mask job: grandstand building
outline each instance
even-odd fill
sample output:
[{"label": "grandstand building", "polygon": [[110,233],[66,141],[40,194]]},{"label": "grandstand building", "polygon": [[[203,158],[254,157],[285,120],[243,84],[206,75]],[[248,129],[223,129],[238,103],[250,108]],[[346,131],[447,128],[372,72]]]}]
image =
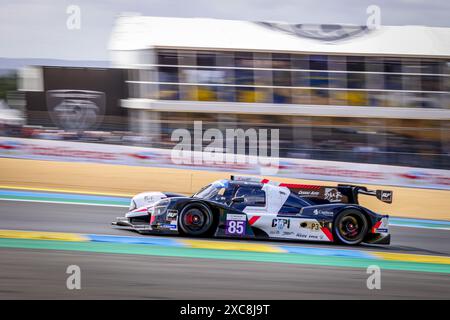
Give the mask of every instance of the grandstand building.
[{"label": "grandstand building", "polygon": [[123,107],[128,108],[131,128],[152,139],[153,146],[169,147],[171,131],[178,128],[192,128],[194,120],[204,120],[204,130],[209,126],[222,129],[240,127],[280,128],[280,155],[284,157],[391,164],[396,165],[450,169],[450,28],[441,28],[418,26],[385,26],[372,30],[362,26],[312,25],[222,20],[201,18],[174,18],[131,16],[123,16],[117,20],[110,39],[111,59],[113,67],[128,69],[127,81],[129,97],[121,101]]}]

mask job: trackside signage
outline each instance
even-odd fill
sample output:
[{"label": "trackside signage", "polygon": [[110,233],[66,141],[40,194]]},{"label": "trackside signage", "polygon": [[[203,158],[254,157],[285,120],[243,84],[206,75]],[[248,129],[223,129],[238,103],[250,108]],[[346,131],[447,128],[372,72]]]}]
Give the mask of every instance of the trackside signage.
[{"label": "trackside signage", "polygon": [[[254,161],[248,154],[245,161],[226,163],[202,163],[198,165],[188,161],[174,161],[170,149],[161,149],[90,143],[0,137],[0,157],[43,160],[102,163],[137,166],[180,168],[200,170],[236,172],[245,174],[260,175],[264,170],[264,163],[277,163],[277,176],[302,179],[339,181],[346,183],[364,184],[364,183],[396,186],[443,189],[450,190],[450,170],[429,169],[382,165],[366,164],[298,159],[277,158],[277,161]],[[197,155],[185,154],[190,158]]]}]

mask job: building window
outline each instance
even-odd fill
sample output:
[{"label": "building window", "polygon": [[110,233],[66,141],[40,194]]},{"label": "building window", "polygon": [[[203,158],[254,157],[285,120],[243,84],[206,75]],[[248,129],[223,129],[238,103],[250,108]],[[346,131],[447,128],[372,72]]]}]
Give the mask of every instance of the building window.
[{"label": "building window", "polygon": [[426,59],[422,60],[420,64],[422,73],[433,74],[440,74],[442,73],[441,66],[441,61],[425,60]]},{"label": "building window", "polygon": [[401,75],[393,74],[385,74],[385,89],[392,90],[402,90],[402,77]]},{"label": "building window", "polygon": [[[329,88],[329,79],[328,72],[317,72],[311,71],[309,74],[309,86],[319,88]],[[325,89],[310,89],[310,98],[311,104],[318,105],[325,105],[329,104],[329,91]],[[311,55],[309,61],[309,69],[314,70],[328,70],[327,56],[323,55]]]},{"label": "building window", "polygon": [[443,79],[439,76],[433,76],[425,75],[421,77],[421,86],[423,91],[441,91],[441,79]]},{"label": "building window", "polygon": [[195,66],[196,64],[196,55],[195,51],[188,51],[180,50],[176,53],[178,53],[178,65]]},{"label": "building window", "polygon": [[305,55],[291,55],[291,65],[293,69],[300,69],[304,70],[309,69],[309,56]]},{"label": "building window", "polygon": [[351,89],[363,89],[367,88],[366,83],[366,75],[362,73],[348,73],[347,76],[347,87]]},{"label": "building window", "polygon": [[391,73],[401,73],[402,71],[402,62],[399,60],[385,59],[384,64],[384,72]]},{"label": "building window", "polygon": [[328,70],[328,60],[326,55],[312,55],[311,54],[309,63],[310,65],[310,69],[315,70]]},{"label": "building window", "polygon": [[235,69],[235,80],[237,85],[254,85],[254,71],[252,70],[253,66],[253,57],[252,53],[242,52],[238,52],[240,53],[236,53],[235,60],[235,64],[239,69]]},{"label": "building window", "polygon": [[177,66],[178,64],[178,58],[177,51],[175,50],[162,50],[164,51],[159,51],[157,57],[158,55],[158,65],[170,65]]},{"label": "building window", "polygon": [[449,94],[436,93],[432,91],[449,91],[450,81],[448,75],[448,63],[444,60],[412,58],[350,56],[338,55],[313,55],[263,52],[243,52],[192,50],[169,50],[163,49],[156,52],[158,66],[156,70],[157,76],[143,79],[131,79],[145,86],[130,86],[131,96],[165,99],[177,99],[199,101],[213,101],[312,104],[352,105],[425,107],[446,106],[450,105]]},{"label": "building window", "polygon": [[365,57],[359,56],[348,56],[347,59],[347,71],[351,72],[352,71],[366,71],[365,62]]},{"label": "building window", "polygon": [[325,87],[325,88],[329,87],[329,79],[328,72],[310,72],[310,76],[309,78],[311,87]]},{"label": "building window", "polygon": [[213,53],[205,53],[197,52],[197,66],[207,66],[211,67],[216,66],[216,55]]},{"label": "building window", "polygon": [[272,54],[272,68],[277,69],[290,69],[291,67],[291,59],[290,54],[289,54],[276,53]]},{"label": "building window", "polygon": [[159,90],[159,99],[166,100],[179,100],[179,87],[177,83],[179,83],[178,72],[178,67],[159,67],[158,70]]},{"label": "building window", "polygon": [[328,68],[329,70],[340,71],[345,71],[347,70],[346,61],[347,60],[345,56],[328,56]]},{"label": "building window", "polygon": [[402,59],[402,66],[403,72],[408,73],[421,73],[423,72],[423,68],[419,59]]},{"label": "building window", "polygon": [[159,99],[164,100],[179,100],[179,86],[176,84],[179,83],[178,70],[178,56],[176,50],[162,50],[157,52],[158,69],[159,95]]}]

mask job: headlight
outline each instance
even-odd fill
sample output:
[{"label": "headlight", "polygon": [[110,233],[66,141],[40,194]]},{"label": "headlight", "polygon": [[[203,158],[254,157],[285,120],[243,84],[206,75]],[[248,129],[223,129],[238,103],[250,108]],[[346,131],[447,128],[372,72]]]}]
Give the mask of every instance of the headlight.
[{"label": "headlight", "polygon": [[170,199],[164,199],[155,203],[154,206],[149,207],[148,209],[148,213],[154,216],[158,216],[163,214],[166,213],[168,206],[170,202]]}]

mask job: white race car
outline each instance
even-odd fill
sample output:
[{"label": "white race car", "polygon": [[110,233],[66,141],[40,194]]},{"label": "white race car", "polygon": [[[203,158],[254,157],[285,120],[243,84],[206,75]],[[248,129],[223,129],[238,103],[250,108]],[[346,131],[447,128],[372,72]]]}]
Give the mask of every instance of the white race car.
[{"label": "white race car", "polygon": [[364,243],[390,244],[390,235],[388,229],[388,216],[378,214],[358,204],[358,195],[362,194],[375,196],[383,202],[392,203],[393,191],[381,190],[371,191],[364,187],[350,185],[324,186],[278,183],[251,177],[237,177],[233,176],[229,179],[216,181],[205,187],[190,197],[172,193],[154,192],[146,192],[136,195],[131,201],[129,212],[112,223],[115,227],[133,230],[143,233],[173,233],[191,236],[206,236],[244,238],[264,238],[336,242],[352,245]]}]

